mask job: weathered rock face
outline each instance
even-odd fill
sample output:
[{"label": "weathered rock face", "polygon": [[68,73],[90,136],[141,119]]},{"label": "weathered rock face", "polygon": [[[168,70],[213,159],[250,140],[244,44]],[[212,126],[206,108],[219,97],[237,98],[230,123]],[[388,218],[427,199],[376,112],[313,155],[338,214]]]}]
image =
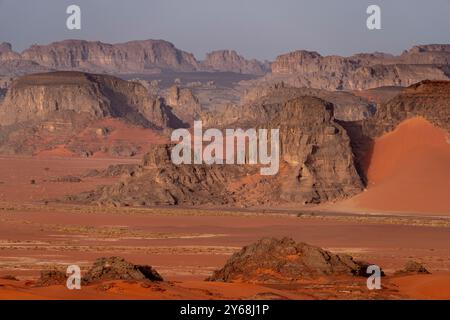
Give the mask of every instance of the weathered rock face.
[{"label": "weathered rock face", "polygon": [[227,186],[233,180],[246,174],[245,168],[233,166],[227,169],[225,166],[187,165],[176,166],[171,162],[170,155],[171,149],[169,145],[155,145],[151,151],[145,155],[142,165],[128,178],[115,185],[102,187],[97,190],[68,198],[70,201],[94,203],[121,206],[125,205],[134,206],[169,205],[232,204],[236,201]]},{"label": "weathered rock face", "polygon": [[241,56],[237,54],[237,52],[233,50],[219,50],[207,54],[206,59],[202,63],[202,67],[207,70],[225,72],[232,72],[246,74],[251,74],[260,75],[264,74],[268,71],[264,63],[258,61],[254,59],[248,60]]},{"label": "weathered rock face", "polygon": [[233,282],[233,281],[256,282],[290,282],[327,275],[335,275],[366,276],[366,272],[368,264],[356,261],[351,256],[345,255],[337,255],[317,247],[302,243],[296,243],[293,239],[287,238],[282,239],[266,238],[255,243],[245,247],[240,251],[232,255],[223,268],[214,272],[208,280],[213,281]]},{"label": "weathered rock face", "polygon": [[172,205],[225,204],[243,206],[273,204],[290,202],[299,203],[316,203],[348,197],[361,191],[362,183],[355,169],[349,139],[344,129],[333,120],[333,105],[317,98],[309,97],[302,97],[287,102],[262,105],[255,105],[250,108],[243,108],[237,121],[227,124],[227,128],[264,128],[271,129],[278,128],[280,132],[280,172],[273,176],[260,176],[259,166],[243,165],[175,165],[170,161],[170,146],[158,146],[145,157],[142,168],[131,177],[112,187],[105,187],[70,199],[82,202],[95,202],[105,204],[139,206],[167,204]]},{"label": "weathered rock face", "polygon": [[67,40],[46,45],[35,45],[26,50],[22,54],[22,59],[32,61],[42,66],[60,70],[76,70],[94,72],[131,73],[139,73],[154,72],[160,69],[165,69],[181,71],[192,71],[198,69],[198,64],[193,55],[177,49],[174,45],[166,41],[158,40],[133,41],[121,44],[110,44],[77,40]]},{"label": "weathered rock face", "polygon": [[409,86],[423,80],[447,80],[449,76],[448,71],[450,52],[450,45],[428,45],[414,48],[397,57],[383,54],[360,54],[349,57],[331,56],[324,57],[316,52],[298,51],[279,56],[272,65],[272,74],[266,80],[281,80],[298,87],[308,87],[332,90],[359,90],[387,86]]},{"label": "weathered rock face", "polygon": [[126,119],[145,126],[163,128],[166,124],[162,102],[157,99],[152,100],[143,86],[132,82],[128,82],[111,76],[97,75],[75,72],[54,72],[56,73],[38,74],[29,75],[19,78],[12,83],[0,107],[0,125],[5,126],[28,121],[42,120],[55,113],[74,112],[78,114],[85,114],[93,118],[117,117]]}]

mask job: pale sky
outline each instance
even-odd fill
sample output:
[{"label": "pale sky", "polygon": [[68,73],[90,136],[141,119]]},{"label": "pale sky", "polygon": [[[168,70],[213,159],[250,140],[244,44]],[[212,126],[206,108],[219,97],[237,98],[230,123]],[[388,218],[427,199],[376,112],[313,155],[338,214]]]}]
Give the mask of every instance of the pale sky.
[{"label": "pale sky", "polygon": [[[201,60],[207,52],[219,49],[234,49],[246,57],[273,60],[277,55],[298,49],[314,50],[326,55],[330,54],[349,55],[354,53],[380,51],[398,54],[416,44],[437,43],[450,43],[450,0],[223,0],[9,0],[0,0],[0,41],[10,42],[16,51],[21,51],[33,43],[45,44],[66,38],[93,40],[114,43],[140,39],[162,39],[172,42],[179,48],[195,54]],[[72,4],[80,5],[82,13],[82,29],[74,31],[66,30],[66,7]],[[366,9],[371,4],[380,5],[382,12],[382,30],[370,31],[366,28]]]}]

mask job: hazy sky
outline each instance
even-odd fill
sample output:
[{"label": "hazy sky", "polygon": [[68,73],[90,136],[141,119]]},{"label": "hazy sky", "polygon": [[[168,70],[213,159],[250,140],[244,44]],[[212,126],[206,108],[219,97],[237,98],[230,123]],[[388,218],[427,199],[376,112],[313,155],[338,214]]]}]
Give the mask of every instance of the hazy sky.
[{"label": "hazy sky", "polygon": [[[193,53],[201,60],[207,52],[218,49],[234,49],[248,58],[273,59],[279,54],[298,49],[314,50],[324,54],[336,54],[347,55],[359,52],[380,51],[399,53],[415,44],[436,43],[450,43],[450,0],[119,0],[0,0],[0,41],[12,42],[15,51],[20,51],[34,43],[44,44],[68,38],[94,40],[114,43],[138,39],[164,39],[174,43],[179,48]],[[79,32],[66,30],[66,7],[71,4],[80,5],[82,12],[82,28]],[[382,10],[382,30],[370,31],[366,28],[366,10],[369,4],[379,4]]]}]

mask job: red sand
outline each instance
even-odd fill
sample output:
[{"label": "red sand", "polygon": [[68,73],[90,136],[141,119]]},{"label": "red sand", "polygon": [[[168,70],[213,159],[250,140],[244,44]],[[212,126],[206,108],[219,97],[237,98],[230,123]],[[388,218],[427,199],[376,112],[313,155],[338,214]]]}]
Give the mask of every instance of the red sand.
[{"label": "red sand", "polygon": [[422,118],[414,118],[403,122],[393,131],[383,136],[375,141],[372,152],[367,160],[367,175],[369,183],[367,191],[344,203],[354,208],[394,212],[402,212],[428,214],[450,214],[450,146],[447,142],[446,133]]},{"label": "red sand", "polygon": [[450,300],[450,274],[446,273],[441,274],[425,275],[414,275],[398,278],[393,280],[392,282],[399,287],[401,292],[411,298],[416,299]]}]

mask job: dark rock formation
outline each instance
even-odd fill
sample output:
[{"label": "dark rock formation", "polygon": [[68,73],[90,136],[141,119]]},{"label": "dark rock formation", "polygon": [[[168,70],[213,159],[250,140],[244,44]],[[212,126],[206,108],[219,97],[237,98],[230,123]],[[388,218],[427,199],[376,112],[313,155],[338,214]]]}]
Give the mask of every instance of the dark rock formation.
[{"label": "dark rock formation", "polygon": [[241,56],[237,54],[237,52],[233,50],[218,50],[207,54],[206,59],[201,63],[202,67],[208,70],[213,71],[228,72],[232,72],[244,74],[248,74],[263,75],[268,71],[265,64],[254,59],[248,60]]},{"label": "dark rock formation", "polygon": [[366,271],[369,264],[357,261],[348,255],[337,255],[317,247],[302,243],[296,243],[293,239],[287,238],[280,239],[270,238],[265,238],[255,243],[245,247],[238,252],[232,255],[223,268],[215,271],[208,280],[230,282],[236,281],[253,282],[288,282],[317,277],[322,276],[344,275],[355,276],[367,276]]},{"label": "dark rock formation", "polygon": [[[171,111],[162,98],[150,95],[145,87],[136,82],[122,80],[112,76],[63,71],[41,74],[33,74],[17,78],[10,84],[4,97],[0,97],[0,152],[11,154],[33,154],[40,151],[53,149],[62,146],[76,154],[89,156],[95,152],[107,153],[113,156],[132,156],[142,152],[143,145],[151,143],[152,135],[148,132],[154,132],[160,135],[170,127],[179,127],[182,122]],[[131,134],[143,133],[143,137],[129,141]],[[109,139],[109,135],[117,137]],[[143,140],[146,135],[149,140]]]},{"label": "dark rock formation", "polygon": [[65,285],[67,280],[67,275],[63,271],[55,270],[42,270],[40,276],[36,284],[38,286],[43,286],[61,285]]},{"label": "dark rock formation", "polygon": [[[87,285],[103,281],[120,280],[147,281],[164,281],[163,279],[155,269],[147,265],[135,265],[120,257],[110,257],[106,258],[101,258],[97,259],[89,270],[82,277],[82,284]],[[68,277],[65,272],[55,269],[53,270],[43,270],[36,284],[38,286],[65,285]]]},{"label": "dark rock formation", "polygon": [[152,151],[146,154],[141,167],[136,170],[131,177],[125,179],[115,185],[102,187],[96,190],[67,198],[69,201],[106,204],[106,205],[129,206],[174,205],[224,204],[233,204],[236,200],[231,191],[227,191],[227,184],[241,176],[244,176],[246,172],[244,168],[237,166],[227,166],[187,165],[175,166],[170,159],[170,145],[154,145]]},{"label": "dark rock formation", "polygon": [[155,269],[147,265],[135,265],[119,257],[110,257],[108,258],[101,258],[96,260],[93,265],[82,278],[82,283],[87,284],[104,281],[117,280],[129,280],[142,281],[146,280],[151,281],[163,281],[163,279]]}]

